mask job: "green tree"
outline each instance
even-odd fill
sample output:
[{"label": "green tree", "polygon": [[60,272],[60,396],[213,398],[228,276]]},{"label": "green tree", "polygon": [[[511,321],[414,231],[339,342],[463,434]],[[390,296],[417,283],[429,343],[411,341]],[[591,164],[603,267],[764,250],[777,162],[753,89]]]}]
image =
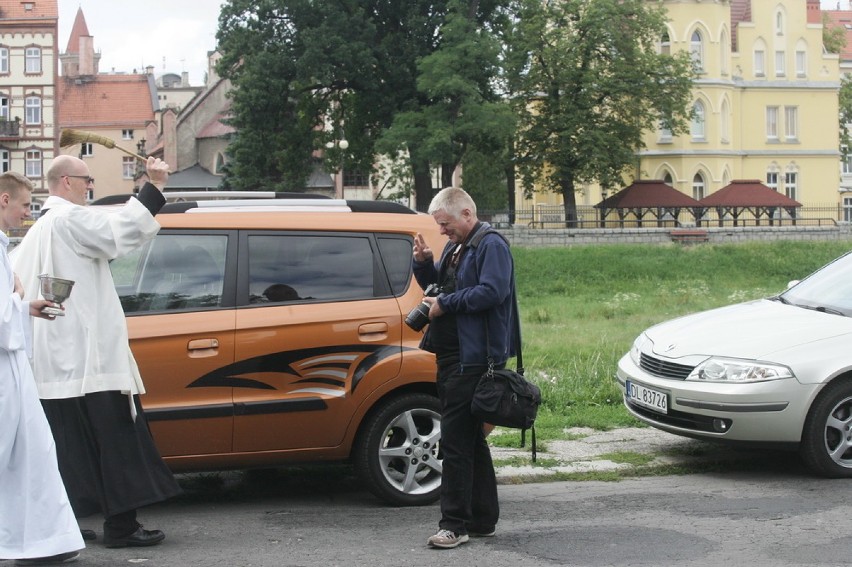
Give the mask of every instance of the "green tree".
[{"label": "green tree", "polygon": [[684,132],[688,125],[693,69],[688,53],[671,55],[658,53],[658,43],[665,30],[665,10],[641,0],[518,0],[519,11],[514,35],[514,48],[508,60],[511,90],[516,94],[516,110],[520,118],[516,152],[519,172],[527,187],[558,192],[564,197],[566,223],[571,227],[576,221],[575,187],[581,183],[598,183],[606,189],[618,186],[635,162],[635,152],[643,147],[643,134],[662,125],[676,133]]},{"label": "green tree", "polygon": [[846,45],[846,29],[842,26],[834,25],[827,13],[823,12],[822,16],[823,32],[822,36],[824,48],[830,53],[839,54]]},{"label": "green tree", "polygon": [[[378,0],[343,0],[322,3],[311,0],[229,0],[222,8],[217,36],[222,58],[217,70],[234,84],[231,122],[238,132],[230,148],[233,186],[299,189],[307,179],[318,155],[322,155],[330,171],[341,165],[348,170],[372,171],[377,153],[383,152],[392,158],[402,154],[408,163],[420,207],[431,199],[433,166],[460,164],[468,148],[489,144],[509,128],[510,116],[489,91],[489,77],[496,64],[496,50],[484,30],[486,21],[503,0],[407,0],[401,3]],[[344,135],[349,143],[346,150],[324,148],[328,142]]]},{"label": "green tree", "polygon": [[852,78],[844,75],[841,79],[841,83],[839,91],[839,106],[840,116],[839,118],[841,151],[845,159],[852,151],[852,138],[849,131],[848,125],[852,123]]}]

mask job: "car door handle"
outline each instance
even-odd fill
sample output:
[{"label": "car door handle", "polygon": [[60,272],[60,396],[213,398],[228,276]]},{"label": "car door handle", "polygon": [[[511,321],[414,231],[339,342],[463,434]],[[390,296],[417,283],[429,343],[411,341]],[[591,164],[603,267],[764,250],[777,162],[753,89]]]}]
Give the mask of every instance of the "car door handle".
[{"label": "car door handle", "polygon": [[387,323],[381,322],[376,323],[368,323],[360,325],[358,329],[358,333],[361,340],[368,341],[375,341],[382,340],[387,337],[388,330],[389,328]]},{"label": "car door handle", "polygon": [[194,339],[189,341],[187,347],[190,357],[200,357],[215,356],[218,352],[219,342],[217,338],[207,338],[203,339]]}]

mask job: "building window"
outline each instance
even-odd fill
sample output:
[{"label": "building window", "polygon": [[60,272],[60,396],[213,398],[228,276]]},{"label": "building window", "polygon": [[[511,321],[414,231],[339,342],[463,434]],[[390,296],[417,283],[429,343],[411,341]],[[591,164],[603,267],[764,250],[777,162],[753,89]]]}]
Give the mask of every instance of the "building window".
[{"label": "building window", "polygon": [[784,77],[785,75],[786,58],[785,51],[781,50],[775,51],[775,77]]},{"label": "building window", "polygon": [[134,138],[134,131],[131,129],[123,129],[122,132],[122,139],[125,140],[133,140]]},{"label": "building window", "polygon": [[33,150],[27,150],[25,156],[25,172],[27,177],[32,178],[40,178],[42,175],[42,155],[40,150],[31,149]]},{"label": "building window", "polygon": [[93,144],[88,142],[81,143],[80,157],[92,157],[94,153],[93,150]]},{"label": "building window", "polygon": [[663,181],[664,183],[673,187],[673,179],[672,174],[668,171],[667,170],[663,177]]},{"label": "building window", "polygon": [[672,133],[671,129],[666,127],[661,120],[659,127],[659,134],[658,143],[672,143]]},{"label": "building window", "polygon": [[4,95],[0,95],[0,120],[9,120],[10,116],[9,98]]},{"label": "building window", "polygon": [[705,107],[701,101],[697,101],[693,107],[693,116],[691,126],[691,135],[693,140],[705,140]]},{"label": "building window", "polygon": [[762,50],[754,50],[754,70],[755,76],[761,77],[765,76],[765,52]]},{"label": "building window", "polygon": [[795,58],[796,66],[796,73],[797,77],[806,77],[807,61],[807,55],[806,51],[802,50],[797,50]]},{"label": "building window", "polygon": [[25,98],[25,123],[29,125],[34,125],[41,124],[42,119],[41,112],[41,99],[36,96],[30,96]]},{"label": "building window", "polygon": [[791,199],[798,200],[798,176],[797,172],[787,172],[785,175],[785,195]]},{"label": "building window", "polygon": [[701,34],[698,30],[695,30],[691,37],[690,50],[695,70],[699,72],[704,70],[703,63],[703,40]]},{"label": "building window", "polygon": [[793,141],[798,139],[798,108],[794,106],[785,107],[785,136],[788,141]]},{"label": "building window", "polygon": [[723,143],[728,143],[730,139],[730,125],[729,118],[730,112],[727,100],[724,100],[721,107],[720,124],[720,141]]},{"label": "building window", "polygon": [[136,171],[136,158],[129,156],[124,156],[122,159],[122,179],[133,179],[135,175]]},{"label": "building window", "polygon": [[219,152],[216,157],[214,172],[213,173],[217,175],[222,175],[226,172],[224,170],[226,163],[225,157],[223,153]]},{"label": "building window", "polygon": [[5,149],[0,149],[0,173],[7,173],[10,169],[10,152]]},{"label": "building window", "polygon": [[700,173],[696,173],[693,179],[692,188],[693,198],[696,200],[702,200],[705,196],[705,182],[703,177]]},{"label": "building window", "polygon": [[768,171],[766,177],[766,186],[777,192],[778,190],[778,173],[774,171]]},{"label": "building window", "polygon": [[668,31],[665,31],[661,37],[660,46],[660,53],[664,55],[671,55],[671,46],[670,37]]},{"label": "building window", "polygon": [[343,187],[369,187],[369,179],[368,175],[355,171],[344,171],[343,180]]},{"label": "building window", "polygon": [[37,47],[28,47],[25,51],[25,72],[28,74],[37,74],[42,72],[41,49]]},{"label": "building window", "polygon": [[842,174],[852,174],[852,153],[849,152],[849,148],[844,146],[842,149],[843,154],[841,158],[841,170]]},{"label": "building window", "polygon": [[9,74],[9,49],[6,47],[0,47],[0,74]]},{"label": "building window", "polygon": [[847,223],[852,223],[852,197],[844,197],[842,202],[843,212],[843,221]]},{"label": "building window", "polygon": [[769,140],[778,140],[778,107],[771,106],[766,108],[766,135]]}]

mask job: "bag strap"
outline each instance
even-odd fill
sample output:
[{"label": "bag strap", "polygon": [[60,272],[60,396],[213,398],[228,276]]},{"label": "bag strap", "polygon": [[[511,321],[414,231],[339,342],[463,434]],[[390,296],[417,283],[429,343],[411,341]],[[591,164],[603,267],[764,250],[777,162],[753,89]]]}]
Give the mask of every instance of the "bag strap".
[{"label": "bag strap", "polygon": [[[515,332],[516,342],[516,370],[519,374],[524,375],[524,370],[522,354],[522,342],[519,311],[514,266],[513,262],[512,277],[512,300],[513,328]],[[475,249],[487,234],[492,233],[496,234],[504,240],[508,247],[509,243],[505,236],[490,226],[474,234],[467,246]],[[486,312],[486,322],[485,326],[486,342],[486,354],[488,361],[488,375],[493,375],[494,368],[493,361],[488,354],[490,350],[490,344],[488,328],[488,315]],[[531,461],[535,464],[537,457],[535,423],[530,427],[531,435]],[[521,438],[520,447],[524,447],[526,442],[526,429],[521,429]]]}]

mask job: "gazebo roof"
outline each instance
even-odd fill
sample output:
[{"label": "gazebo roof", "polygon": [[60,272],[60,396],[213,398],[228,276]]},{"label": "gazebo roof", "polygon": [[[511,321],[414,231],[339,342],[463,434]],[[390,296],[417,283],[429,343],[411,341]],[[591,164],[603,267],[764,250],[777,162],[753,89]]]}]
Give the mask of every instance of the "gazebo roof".
[{"label": "gazebo roof", "polygon": [[763,184],[758,180],[734,180],[728,185],[706,197],[699,202],[700,206],[709,207],[778,207],[789,208],[802,206],[800,203],[778,192]]},{"label": "gazebo roof", "polygon": [[605,209],[636,208],[680,207],[680,208],[700,206],[699,202],[687,195],[675,189],[670,185],[660,180],[636,180],[632,184],[597,204],[593,207]]}]

